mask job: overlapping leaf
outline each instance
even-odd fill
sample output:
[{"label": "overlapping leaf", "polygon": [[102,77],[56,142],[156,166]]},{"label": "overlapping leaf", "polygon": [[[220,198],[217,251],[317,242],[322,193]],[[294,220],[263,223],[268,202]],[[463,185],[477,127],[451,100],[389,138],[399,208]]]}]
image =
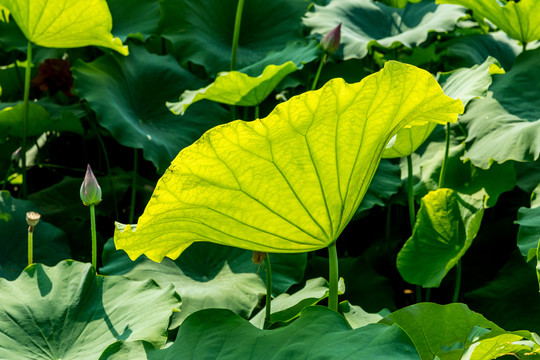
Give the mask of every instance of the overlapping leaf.
[{"label": "overlapping leaf", "polygon": [[157,347],[163,346],[167,338],[166,331],[172,311],[180,305],[179,297],[171,288],[161,289],[152,281],[129,281],[119,276],[103,277],[95,275],[91,265],[68,260],[60,262],[57,266],[50,268],[37,263],[29,267],[13,283],[0,278],[0,358],[9,359],[49,359],[53,358],[85,360],[96,359],[109,344],[119,340],[145,340]]},{"label": "overlapping leaf", "polygon": [[537,60],[540,55],[540,48],[520,54],[511,70],[504,75],[495,77],[486,98],[475,100],[470,103],[466,114],[460,118],[460,123],[465,124],[468,134],[467,140],[468,148],[463,157],[464,160],[469,159],[475,166],[485,169],[489,168],[493,162],[502,163],[509,160],[520,161],[533,161],[539,158],[540,154],[540,64]]},{"label": "overlapping leaf", "polygon": [[539,248],[540,238],[540,183],[533,193],[533,200],[530,208],[521,207],[518,212],[516,223],[520,225],[517,238],[517,244],[521,253],[527,261],[532,260],[537,254]]},{"label": "overlapping leaf", "polygon": [[131,45],[131,56],[106,55],[90,63],[78,61],[74,64],[74,85],[81,97],[85,98],[97,113],[100,124],[109,130],[119,143],[125,146],[136,148],[142,148],[145,158],[153,162],[161,173],[165,170],[179,150],[190,144],[209,128],[227,121],[230,119],[226,111],[214,104],[194,105],[189,115],[184,117],[176,116],[167,109],[164,102],[175,99],[184,89],[196,87],[199,83],[195,77],[180,67],[172,56],[160,56],[148,53],[143,47]]},{"label": "overlapping leaf", "polygon": [[408,338],[398,326],[390,326],[379,324],[373,324],[353,330],[342,316],[325,307],[308,307],[297,320],[289,326],[274,330],[262,330],[254,327],[248,322],[227,310],[205,310],[192,315],[180,327],[176,342],[167,349],[153,350],[141,343],[132,343],[124,342],[116,344],[105,351],[102,359],[113,360],[130,358],[156,360],[161,359],[216,359],[225,360],[248,359],[267,359],[284,360],[300,358],[315,359],[344,359],[351,358],[380,360],[387,359],[418,360],[418,354]]},{"label": "overlapping leaf", "polygon": [[144,41],[150,36],[157,33],[159,20],[161,14],[158,0],[132,0],[128,3],[122,0],[107,0],[113,20],[114,20],[112,32],[124,42],[130,36],[139,38]]},{"label": "overlapping leaf", "polygon": [[454,267],[470,246],[479,229],[483,215],[483,205],[481,200],[476,200],[465,195],[457,193],[450,189],[443,188],[427,194],[423,199],[412,234],[399,253],[397,259],[397,267],[401,275],[407,282],[425,287],[437,287],[450,269]]},{"label": "overlapping leaf", "polygon": [[396,311],[387,316],[382,322],[388,324],[397,324],[406,332],[413,342],[422,360],[431,360],[437,358],[443,360],[458,360],[472,342],[469,338],[471,331],[476,327],[489,328],[494,336],[505,331],[481,315],[470,310],[466,305],[457,303],[446,305],[442,305],[431,303],[420,303]]},{"label": "overlapping leaf", "polygon": [[524,43],[528,43],[540,39],[540,3],[535,0],[510,1],[503,3],[496,0],[437,0],[437,4],[458,4],[473,10],[473,16],[480,18],[486,18],[502,30],[512,37]]},{"label": "overlapping leaf", "polygon": [[209,241],[258,251],[281,252],[301,252],[323,248],[336,240],[355,212],[372,179],[385,144],[400,128],[414,121],[452,122],[463,109],[461,102],[446,97],[431,74],[412,66],[389,61],[384,69],[356,84],[349,85],[336,78],[319,90],[305,93],[279,105],[267,118],[249,123],[238,121],[212,129],[195,143],[181,152],[161,179],[135,230],[130,226],[118,226],[115,235],[115,244],[133,259],[143,254],[159,262],[164,256],[175,258],[194,241]]},{"label": "overlapping leaf", "polygon": [[214,82],[206,87],[196,90],[186,90],[181,96],[179,102],[166,103],[170,110],[177,114],[183,115],[188,107],[192,104],[200,100],[206,99],[217,102],[231,105],[246,106],[254,106],[259,104],[273,91],[275,87],[284,77],[298,69],[293,62],[289,61],[281,65],[268,65],[260,75],[256,77],[251,77],[241,72],[235,71],[219,73]]},{"label": "overlapping leaf", "polygon": [[465,15],[465,9],[459,6],[447,5],[436,6],[432,1],[425,1],[415,4],[408,3],[402,10],[371,0],[341,0],[331,2],[326,6],[315,6],[315,11],[307,13],[303,23],[311,28],[312,34],[324,35],[338,24],[342,22],[341,37],[344,59],[365,57],[374,45],[390,48],[400,46],[413,47],[421,44],[426,41],[430,32],[445,32],[453,30],[456,25],[457,20]]},{"label": "overlapping leaf", "polygon": [[[252,259],[253,253],[245,250],[208,243],[199,243],[191,247],[175,261],[164,259],[160,264],[141,257],[136,262],[131,261],[123,251],[114,251],[114,242],[110,241],[105,246],[103,257],[104,267],[100,270],[100,274],[113,275],[121,275],[133,280],[153,279],[159,284],[163,286],[173,285],[182,298],[182,311],[174,315],[171,327],[176,327],[188,316],[198,310],[210,308],[221,308],[228,309],[245,318],[251,316],[253,310],[259,303],[260,297],[267,292],[264,283],[265,275],[264,268],[253,263]],[[306,264],[306,254],[272,254],[270,259],[272,268],[273,287],[276,295],[285,291],[292,285],[301,281]]]},{"label": "overlapping leaf", "polygon": [[128,55],[128,48],[122,44],[121,40],[113,37],[111,33],[112,25],[112,18],[105,0],[0,0],[0,5],[4,6],[10,11],[12,16],[28,40],[40,46],[64,48],[79,47],[93,45],[107,47],[115,50],[124,55]]},{"label": "overlapping leaf", "polygon": [[[172,41],[176,57],[183,63],[192,62],[203,66],[210,75],[230,69],[231,49],[238,0],[186,0],[182,1],[170,0],[165,0],[161,2],[163,16],[160,25],[162,35]],[[303,40],[301,20],[310,3],[302,0],[276,0],[272,1],[258,0],[252,0],[244,2],[238,50],[236,70],[252,64],[264,58],[270,51],[281,51],[290,41]],[[275,64],[280,64],[291,59],[286,58]]]}]

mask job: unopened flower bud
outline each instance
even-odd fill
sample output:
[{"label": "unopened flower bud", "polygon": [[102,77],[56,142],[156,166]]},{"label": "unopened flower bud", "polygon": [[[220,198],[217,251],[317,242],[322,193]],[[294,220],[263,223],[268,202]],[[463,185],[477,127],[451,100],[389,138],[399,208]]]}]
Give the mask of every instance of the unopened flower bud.
[{"label": "unopened flower bud", "polygon": [[27,224],[32,227],[35,227],[39,222],[41,216],[39,213],[35,212],[27,212],[26,215]]},{"label": "unopened flower bud", "polygon": [[326,53],[331,54],[335,53],[339,48],[340,43],[341,23],[339,25],[330,31],[321,39],[320,44],[321,47]]},{"label": "unopened flower bud", "polygon": [[80,197],[84,205],[88,206],[95,205],[99,204],[102,199],[102,192],[97,180],[92,171],[90,165],[88,165],[85,177],[80,189]]}]

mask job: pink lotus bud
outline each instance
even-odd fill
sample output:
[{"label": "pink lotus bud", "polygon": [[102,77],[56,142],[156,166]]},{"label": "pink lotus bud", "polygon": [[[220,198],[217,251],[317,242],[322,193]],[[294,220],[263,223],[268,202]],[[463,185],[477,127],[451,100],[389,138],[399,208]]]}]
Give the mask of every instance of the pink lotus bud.
[{"label": "pink lotus bud", "polygon": [[102,192],[97,180],[92,171],[90,165],[88,165],[85,177],[80,189],[80,197],[84,205],[88,206],[95,205],[99,204],[102,199]]},{"label": "pink lotus bud", "polygon": [[320,45],[325,52],[329,54],[335,53],[339,48],[340,43],[341,23],[339,25],[329,32],[321,39],[320,44]]}]

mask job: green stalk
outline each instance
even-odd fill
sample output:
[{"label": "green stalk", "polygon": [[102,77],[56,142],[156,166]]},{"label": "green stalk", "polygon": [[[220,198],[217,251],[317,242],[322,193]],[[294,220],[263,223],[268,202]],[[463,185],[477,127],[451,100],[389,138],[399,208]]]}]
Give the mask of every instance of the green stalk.
[{"label": "green stalk", "polygon": [[32,58],[32,43],[28,40],[27,49],[27,57],[25,73],[24,93],[23,100],[23,129],[21,150],[22,160],[22,174],[23,178],[22,187],[22,199],[27,199],[27,179],[26,156],[27,130],[28,126],[29,102],[29,95],[31,78]]},{"label": "green stalk", "polygon": [[265,270],[266,274],[266,308],[264,324],[264,328],[267,329],[270,324],[271,314],[271,310],[272,288],[272,273],[269,253],[266,254],[264,261]]},{"label": "green stalk", "polygon": [[92,246],[92,265],[97,275],[97,239],[96,232],[95,211],[95,205],[90,205],[91,228]]},{"label": "green stalk", "polygon": [[28,265],[34,264],[33,263],[33,234],[34,228],[33,226],[29,226],[28,231]]},{"label": "green stalk", "polygon": [[257,105],[256,104],[255,109],[254,119],[258,119],[259,117],[259,105]]},{"label": "green stalk", "polygon": [[450,126],[448,122],[446,125],[446,130],[445,149],[445,153],[440,174],[439,183],[439,188],[443,188],[444,187],[444,183],[447,166],[448,159],[449,155],[450,139]]},{"label": "green stalk", "polygon": [[[407,155],[407,167],[408,171],[407,186],[407,196],[408,200],[409,216],[411,228],[411,232],[413,231],[415,224],[416,219],[415,218],[416,216],[414,200],[414,191],[413,174],[413,170],[412,155]],[[422,297],[421,288],[419,285],[416,285],[416,302],[419,303],[422,301]]]},{"label": "green stalk", "polygon": [[454,293],[453,298],[453,303],[459,302],[458,301],[460,289],[461,279],[462,276],[461,273],[462,273],[461,268],[461,260],[458,260],[457,264],[456,265],[456,280]]},{"label": "green stalk", "polygon": [[338,311],[338,283],[339,279],[338,270],[338,257],[336,245],[335,241],[328,246],[329,256],[329,287],[328,306],[331,310]]},{"label": "green stalk", "polygon": [[129,217],[129,224],[133,224],[134,222],[134,215],[136,199],[136,191],[138,166],[138,149],[134,147],[134,162],[132,175],[131,196],[130,210]]},{"label": "green stalk", "polygon": [[327,58],[327,53],[324,53],[323,57],[322,57],[313,82],[312,85],[311,90],[315,90],[317,86],[318,81],[322,70],[322,68]]},{"label": "green stalk", "polygon": [[234,29],[231,55],[231,59],[230,70],[232,71],[236,69],[237,56],[237,52],[239,41],[240,31],[242,18],[242,14],[244,5],[244,0],[239,0],[237,6]]}]

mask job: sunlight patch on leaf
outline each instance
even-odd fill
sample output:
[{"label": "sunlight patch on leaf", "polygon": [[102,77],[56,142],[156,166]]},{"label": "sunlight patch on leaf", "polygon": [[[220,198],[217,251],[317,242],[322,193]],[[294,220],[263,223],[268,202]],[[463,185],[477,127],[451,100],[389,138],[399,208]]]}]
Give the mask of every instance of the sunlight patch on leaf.
[{"label": "sunlight patch on leaf", "polygon": [[110,48],[124,55],[128,55],[128,47],[123,45],[121,40],[113,37],[111,33],[112,25],[112,18],[105,0],[0,0],[0,6],[4,6],[10,10],[12,16],[28,40],[40,46],[58,48],[68,48],[92,45]]},{"label": "sunlight patch on leaf", "polygon": [[166,256],[174,259],[194,241],[207,241],[264,252],[303,252],[324,248],[336,240],[356,211],[373,177],[385,145],[400,128],[415,121],[453,122],[463,110],[462,102],[447,97],[431,74],[413,66],[391,61],[386,64],[384,69],[351,86],[340,79],[334,79],[318,90],[305,93],[277,106],[267,118],[250,122],[236,121],[213,128],[194,144],[181,151],[161,179],[135,230],[128,225],[115,231],[115,245],[125,250],[133,260],[143,253],[155,262]]},{"label": "sunlight patch on leaf", "polygon": [[186,90],[181,96],[179,102],[168,102],[167,106],[173,113],[183,115],[190,105],[200,100],[207,99],[213,101],[230,105],[243,106],[254,106],[260,104],[274,89],[284,77],[299,69],[293,62],[289,61],[281,65],[268,65],[260,75],[256,77],[251,77],[241,72],[235,71],[219,73],[213,83],[203,88],[196,90]]}]

